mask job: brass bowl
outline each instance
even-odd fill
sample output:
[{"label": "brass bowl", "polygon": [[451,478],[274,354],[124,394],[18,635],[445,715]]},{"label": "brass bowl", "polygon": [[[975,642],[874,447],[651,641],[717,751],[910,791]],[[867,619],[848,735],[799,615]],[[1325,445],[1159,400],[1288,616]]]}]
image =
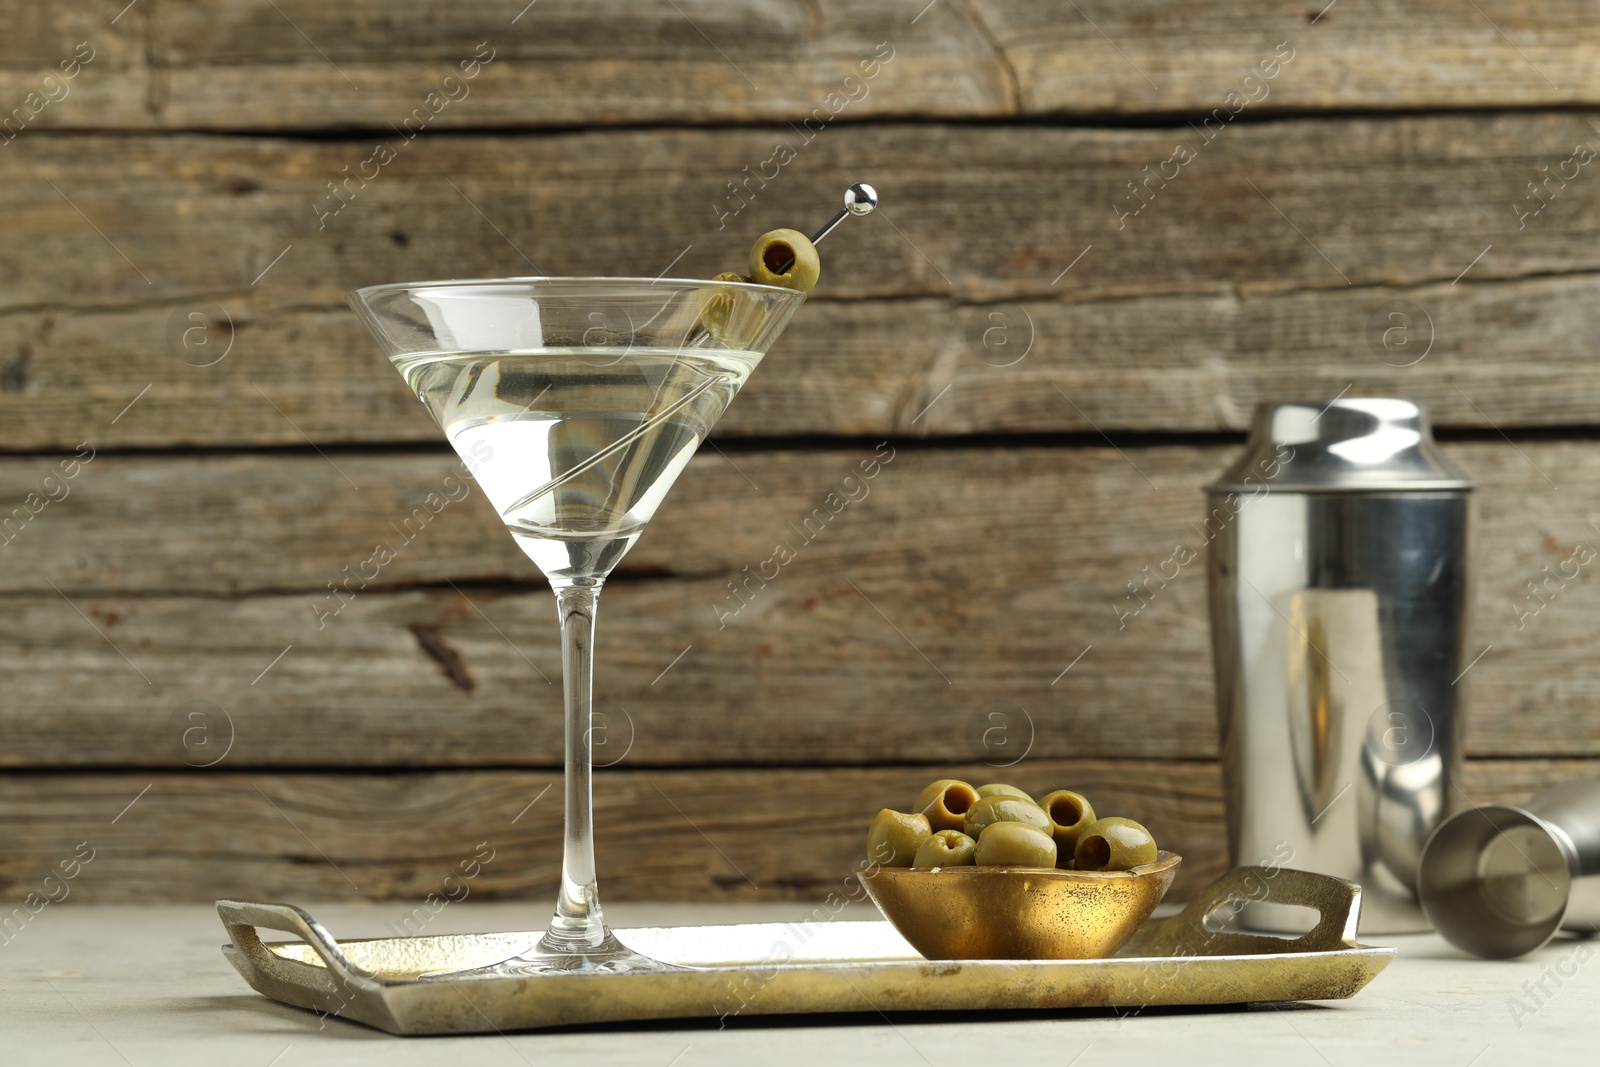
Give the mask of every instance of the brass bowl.
[{"label": "brass bowl", "polygon": [[1171,885],[1182,857],[1162,850],[1155,861],[1126,871],[1092,872],[1042,868],[954,867],[941,869],[879,868],[862,879],[864,887],[886,918],[924,958],[939,960],[1048,959],[1087,959],[1109,957],[1148,919]]}]

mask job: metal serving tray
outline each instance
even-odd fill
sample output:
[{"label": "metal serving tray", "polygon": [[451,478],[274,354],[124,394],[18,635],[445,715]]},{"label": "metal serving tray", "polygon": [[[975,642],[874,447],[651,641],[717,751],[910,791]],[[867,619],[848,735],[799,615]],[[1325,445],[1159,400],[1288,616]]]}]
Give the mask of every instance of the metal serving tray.
[{"label": "metal serving tray", "polygon": [[[623,942],[649,956],[691,969],[662,973],[438,976],[499,963],[533,946],[540,931],[337,941],[311,915],[292,905],[218,901],[218,911],[233,943],[222,951],[255,990],[284,1003],[357,1021],[397,1035],[492,1032],[641,1020],[815,1013],[1169,1006],[1350,998],[1391,960],[1394,949],[1361,946],[1355,939],[1362,890],[1352,882],[1289,869],[1237,868],[1217,880],[1179,914],[1147,922],[1113,959],[931,962],[916,954],[888,923],[849,921],[618,930]],[[1314,907],[1321,915],[1315,929],[1295,940],[1216,929],[1218,918],[1252,900]],[[294,933],[302,941],[264,943],[258,928]]]}]

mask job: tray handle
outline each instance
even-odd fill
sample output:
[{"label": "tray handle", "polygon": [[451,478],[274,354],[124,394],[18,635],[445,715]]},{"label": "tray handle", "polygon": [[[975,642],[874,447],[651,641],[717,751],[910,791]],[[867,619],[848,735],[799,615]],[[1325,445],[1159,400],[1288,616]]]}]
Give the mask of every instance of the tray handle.
[{"label": "tray handle", "polygon": [[[1287,868],[1237,867],[1216,879],[1178,915],[1145,923],[1119,954],[1124,956],[1241,955],[1326,951],[1360,947],[1356,939],[1362,891],[1360,884],[1327,875]],[[1259,902],[1304,906],[1317,910],[1320,919],[1310,931],[1294,939],[1222,929],[1212,926],[1226,909],[1240,910],[1245,904]]]},{"label": "tray handle", "polygon": [[[235,948],[255,970],[273,979],[346,999],[346,993],[372,990],[385,983],[373,973],[354,964],[322,925],[303,910],[292,905],[219,900],[216,908]],[[274,953],[262,943],[257,929],[268,929],[296,935],[313,949],[325,965],[325,970]]]}]

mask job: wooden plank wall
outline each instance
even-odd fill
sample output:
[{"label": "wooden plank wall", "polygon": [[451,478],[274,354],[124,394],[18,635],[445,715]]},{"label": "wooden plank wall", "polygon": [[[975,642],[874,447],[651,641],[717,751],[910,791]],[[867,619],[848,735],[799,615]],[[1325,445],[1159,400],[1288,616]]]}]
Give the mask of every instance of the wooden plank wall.
[{"label": "wooden plank wall", "polygon": [[[752,236],[775,225],[816,226],[848,180],[873,180],[885,209],[829,238],[821,285],[608,588],[601,617],[600,859],[607,896],[699,898],[821,897],[850,870],[867,814],[945,773],[1083,788],[1188,855],[1180,896],[1225,865],[1203,583],[1192,564],[1132,617],[1125,584],[1197,538],[1201,485],[1226,464],[1258,399],[1364,393],[1413,396],[1431,406],[1450,454],[1483,483],[1467,791],[1474,800],[1523,799],[1547,782],[1600,771],[1596,596],[1590,570],[1526,592],[1600,540],[1595,343],[1600,277],[1600,27],[1589,4],[1075,0],[456,1],[154,0],[29,5],[6,0],[0,49],[0,626],[0,899],[21,900],[87,840],[96,854],[72,887],[81,899],[422,897],[482,840],[496,849],[479,888],[546,900],[558,872],[560,727],[556,633],[550,596],[479,496],[449,500],[335,616],[329,592],[452,476],[436,430],[342,305],[344,289],[401,278],[543,273],[702,275],[739,264]],[[739,600],[730,593],[867,456],[893,457],[777,578]]]}]

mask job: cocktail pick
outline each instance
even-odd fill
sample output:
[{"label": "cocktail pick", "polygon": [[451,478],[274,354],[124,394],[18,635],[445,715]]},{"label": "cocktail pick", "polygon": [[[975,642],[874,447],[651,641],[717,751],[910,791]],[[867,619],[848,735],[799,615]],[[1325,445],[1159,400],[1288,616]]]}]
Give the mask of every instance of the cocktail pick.
[{"label": "cocktail pick", "polygon": [[[847,217],[868,215],[877,207],[878,197],[872,185],[857,182],[849,186],[844,193],[844,206],[823,226],[808,238],[813,246],[817,244],[837,227]],[[795,261],[790,257],[775,271],[780,274],[788,271]]]},{"label": "cocktail pick", "polygon": [[854,183],[848,187],[844,194],[844,206],[822,227],[810,237],[812,244],[817,244],[831,232],[848,216],[864,216],[870,214],[878,205],[878,197],[873,187],[865,183]]}]

